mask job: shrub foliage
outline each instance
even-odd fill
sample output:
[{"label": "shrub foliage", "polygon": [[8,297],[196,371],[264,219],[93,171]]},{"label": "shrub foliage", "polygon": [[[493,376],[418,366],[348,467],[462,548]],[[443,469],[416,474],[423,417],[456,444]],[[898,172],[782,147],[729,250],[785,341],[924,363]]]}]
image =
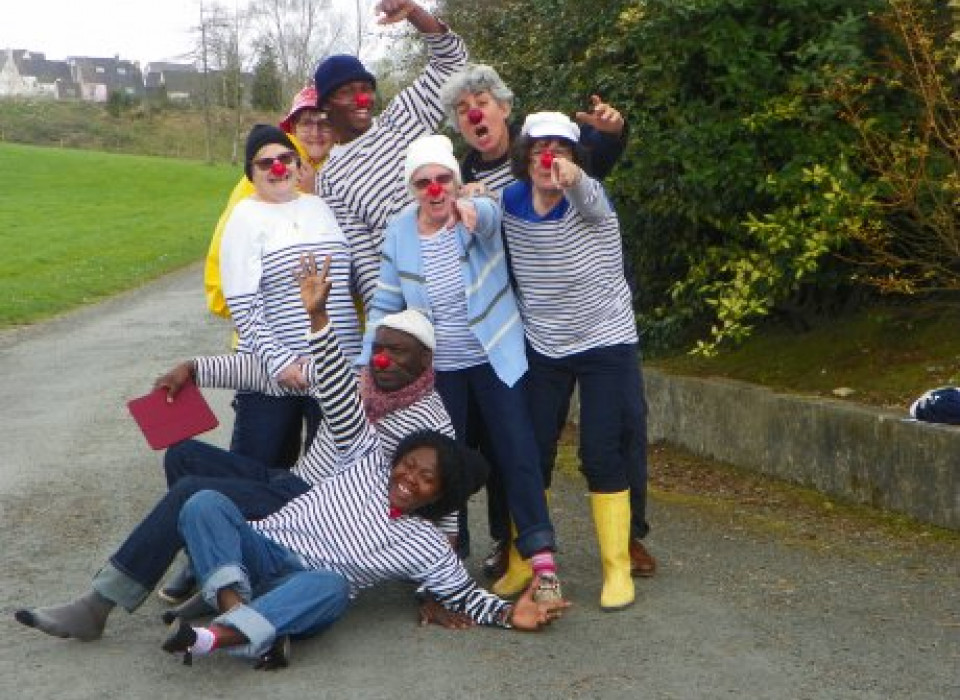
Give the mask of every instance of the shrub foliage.
[{"label": "shrub foliage", "polygon": [[[957,181],[956,42],[950,43],[951,2],[923,0],[609,0],[600,4],[572,0],[490,0],[482,4],[444,0],[444,15],[466,38],[475,60],[492,63],[518,95],[518,112],[548,108],[574,111],[596,92],[627,115],[632,134],[626,157],[607,185],[618,206],[639,283],[638,312],[647,342],[657,347],[696,335],[698,351],[710,354],[720,343],[744,339],[758,320],[775,310],[795,313],[824,312],[850,296],[851,284],[899,292],[958,288],[956,243]],[[903,26],[918,36],[940,39],[920,51]],[[918,55],[930,58],[918,77],[910,73]],[[925,126],[935,114],[939,128]]]}]

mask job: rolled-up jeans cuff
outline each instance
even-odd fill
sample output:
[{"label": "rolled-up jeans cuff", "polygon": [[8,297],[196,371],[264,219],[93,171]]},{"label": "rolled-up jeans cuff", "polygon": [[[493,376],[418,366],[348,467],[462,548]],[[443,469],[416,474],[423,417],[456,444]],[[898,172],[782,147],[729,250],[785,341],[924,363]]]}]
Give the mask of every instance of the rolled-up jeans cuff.
[{"label": "rolled-up jeans cuff", "polygon": [[218,609],[217,593],[220,589],[229,588],[235,592],[245,601],[250,601],[252,597],[252,591],[247,572],[241,567],[233,564],[229,564],[220,567],[212,572],[202,584],[202,592],[204,600],[214,609]]},{"label": "rolled-up jeans cuff", "polygon": [[93,589],[99,594],[130,612],[135,611],[146,599],[151,591],[108,561],[97,573],[94,577],[91,584]]},{"label": "rolled-up jeans cuff", "polygon": [[214,624],[230,627],[239,631],[250,641],[247,645],[232,647],[227,650],[232,655],[251,658],[255,658],[268,651],[276,636],[276,629],[263,615],[247,605],[241,604],[212,620]]},{"label": "rolled-up jeans cuff", "polygon": [[525,559],[540,551],[545,550],[556,551],[556,546],[555,535],[553,529],[547,526],[529,530],[517,536],[515,544],[518,551]]}]

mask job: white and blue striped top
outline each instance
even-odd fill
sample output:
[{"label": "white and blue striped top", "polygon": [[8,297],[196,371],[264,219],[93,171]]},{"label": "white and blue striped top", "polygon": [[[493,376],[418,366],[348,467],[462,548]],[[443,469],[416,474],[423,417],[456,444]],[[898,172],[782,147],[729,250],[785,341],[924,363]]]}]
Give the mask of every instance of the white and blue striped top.
[{"label": "white and blue striped top", "polygon": [[411,580],[421,585],[448,608],[466,613],[479,624],[497,624],[508,603],[484,590],[473,581],[443,535],[430,522],[413,515],[389,518],[388,483],[390,471],[380,439],[364,414],[356,387],[356,379],[328,326],[312,337],[311,344],[316,363],[310,366],[312,392],[319,402],[334,444],[341,458],[337,472],[275,513],[250,525],[256,530],[299,555],[308,567],[338,572],[349,581],[352,596],[367,587],[386,580]]},{"label": "white and blue striped top", "polygon": [[630,291],[624,276],[621,238],[618,219],[600,183],[583,174],[577,185],[565,191],[565,196],[551,212],[542,217],[533,210],[531,184],[519,181],[505,189],[502,196],[504,233],[510,250],[512,271],[516,282],[517,299],[528,342],[538,352],[549,357],[562,357],[596,348],[638,341]]},{"label": "white and blue striped top", "polygon": [[288,203],[268,203],[250,197],[238,202],[226,224],[220,250],[220,265],[224,294],[238,331],[238,352],[255,354],[262,359],[271,376],[275,376],[298,357],[308,355],[306,336],[310,323],[300,300],[299,288],[292,274],[302,254],[313,253],[320,262],[326,254],[331,256],[330,277],[334,283],[327,306],[335,330],[349,358],[359,354],[361,340],[359,322],[350,293],[351,261],[350,248],[331,211],[321,199],[312,195],[301,195]]},{"label": "white and blue striped top", "polygon": [[453,229],[443,229],[432,236],[420,236],[420,242],[426,288],[432,310],[436,344],[433,366],[437,371],[454,371],[482,364],[487,362],[486,353],[468,322],[466,294],[461,268],[459,247]]},{"label": "white and blue striped top", "polygon": [[334,147],[318,178],[318,193],[328,202],[352,248],[357,288],[367,309],[374,293],[379,272],[381,246],[387,223],[412,200],[403,177],[405,155],[409,143],[419,137],[436,132],[445,116],[438,92],[446,79],[467,64],[467,51],[462,39],[453,32],[422,35],[429,54],[428,63],[419,77],[392,100],[367,132],[348,144]]}]

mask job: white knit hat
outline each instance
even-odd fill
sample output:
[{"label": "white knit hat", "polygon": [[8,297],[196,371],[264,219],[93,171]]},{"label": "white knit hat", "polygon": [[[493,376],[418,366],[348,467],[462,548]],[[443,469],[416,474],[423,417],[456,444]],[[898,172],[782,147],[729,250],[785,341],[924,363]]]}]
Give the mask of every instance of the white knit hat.
[{"label": "white knit hat", "polygon": [[579,126],[561,112],[536,112],[527,116],[522,127],[521,135],[536,138],[552,137],[563,138],[575,143],[579,142],[580,132]]},{"label": "white knit hat", "polygon": [[416,170],[425,165],[440,165],[452,171],[458,186],[462,183],[460,168],[453,152],[453,147],[449,138],[443,135],[429,135],[417,139],[411,142],[408,148],[405,161],[404,172],[405,183],[412,194],[415,194],[411,181]]},{"label": "white knit hat", "polygon": [[413,309],[407,309],[403,311],[382,317],[376,327],[387,327],[404,332],[416,338],[430,350],[435,350],[435,337],[433,325],[422,313]]}]

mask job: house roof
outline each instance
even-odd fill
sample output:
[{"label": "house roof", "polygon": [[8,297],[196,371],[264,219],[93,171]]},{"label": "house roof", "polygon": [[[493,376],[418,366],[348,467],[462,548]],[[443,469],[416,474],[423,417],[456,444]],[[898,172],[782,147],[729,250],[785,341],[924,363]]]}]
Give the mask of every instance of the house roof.
[{"label": "house roof", "polygon": [[82,57],[73,56],[67,58],[67,63],[73,67],[73,73],[77,83],[102,84],[122,89],[131,88],[141,94],[143,90],[143,80],[141,71],[138,63],[114,58]]}]

